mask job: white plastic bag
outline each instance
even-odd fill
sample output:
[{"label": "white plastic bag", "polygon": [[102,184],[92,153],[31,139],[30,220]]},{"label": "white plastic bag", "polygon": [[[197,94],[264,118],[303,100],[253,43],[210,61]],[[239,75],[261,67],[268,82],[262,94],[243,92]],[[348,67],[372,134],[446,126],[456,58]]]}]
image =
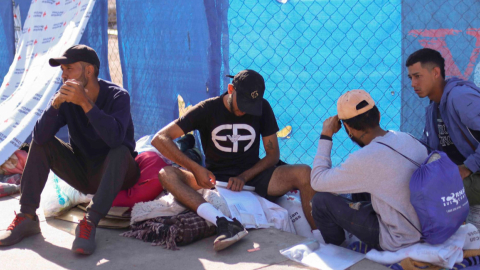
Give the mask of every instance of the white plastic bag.
[{"label": "white plastic bag", "polygon": [[271,202],[266,199],[261,197],[255,193],[254,193],[261,205],[263,209],[268,222],[273,224],[275,228],[284,231],[292,233],[296,233],[295,229],[292,223],[287,210],[274,203]]},{"label": "white plastic bag", "polygon": [[471,223],[472,224],[478,229],[480,229],[480,205],[473,205],[475,206],[470,206],[469,214],[466,219],[467,223]]},{"label": "white plastic bag", "polygon": [[291,260],[298,262],[306,266],[313,267],[317,269],[346,269],[365,258],[366,255],[350,250],[330,244],[319,243],[317,240],[309,239],[298,244],[285,249],[280,250],[280,253]]},{"label": "white plastic bag", "polygon": [[64,181],[57,176],[51,171],[50,172],[45,187],[41,195],[41,206],[43,209],[46,217],[58,216],[63,212],[81,203],[89,203],[94,195],[87,195],[80,192],[69,185]]},{"label": "white plastic bag", "polygon": [[314,238],[312,233],[311,228],[304,214],[300,197],[300,191],[291,191],[282,196],[274,202],[287,210],[294,227],[297,235],[300,235],[309,238]]}]

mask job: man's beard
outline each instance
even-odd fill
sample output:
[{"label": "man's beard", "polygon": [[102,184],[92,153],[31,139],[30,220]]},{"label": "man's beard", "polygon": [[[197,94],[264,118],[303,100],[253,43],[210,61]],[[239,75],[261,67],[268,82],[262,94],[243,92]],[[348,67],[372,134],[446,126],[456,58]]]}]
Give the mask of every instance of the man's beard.
[{"label": "man's beard", "polygon": [[233,94],[232,94],[227,98],[227,102],[229,105],[231,114],[232,113],[234,113],[233,100]]},{"label": "man's beard", "polygon": [[[77,81],[82,84],[84,88],[85,88],[88,83],[88,79],[86,78],[84,70],[83,71],[79,78],[75,79]],[[63,83],[64,83],[68,80],[64,79],[63,78]]]},{"label": "man's beard", "polygon": [[360,147],[362,148],[366,145],[360,141],[360,140],[356,138],[352,135],[349,132],[349,131],[347,127],[345,127],[347,133],[352,141]]},{"label": "man's beard", "polygon": [[353,136],[351,136],[350,139],[360,147],[362,148],[366,145],[363,143],[358,139]]},{"label": "man's beard", "polygon": [[83,77],[81,81],[81,83],[82,83],[84,87],[86,87],[88,83],[88,79],[86,77],[84,73],[83,73],[81,77]]},{"label": "man's beard", "polygon": [[87,83],[88,85],[88,80],[86,76],[85,75],[85,67],[83,67],[82,73],[79,79],[80,81],[83,85],[83,87],[86,87]]}]

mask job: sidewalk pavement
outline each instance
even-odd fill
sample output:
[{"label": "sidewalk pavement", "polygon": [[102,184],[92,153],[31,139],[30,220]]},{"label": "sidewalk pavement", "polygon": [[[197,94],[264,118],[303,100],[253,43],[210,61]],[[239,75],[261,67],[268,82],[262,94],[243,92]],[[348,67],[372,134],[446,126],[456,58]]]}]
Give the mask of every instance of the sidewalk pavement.
[{"label": "sidewalk pavement", "polygon": [[[250,230],[249,235],[236,244],[223,251],[217,253],[213,251],[213,236],[183,247],[176,251],[167,250],[159,246],[152,246],[148,243],[135,239],[122,237],[118,235],[126,230],[98,229],[96,238],[97,248],[93,255],[87,256],[71,253],[70,248],[73,241],[76,224],[50,218],[44,219],[43,210],[38,210],[42,233],[25,239],[16,245],[9,247],[0,247],[0,270],[17,269],[46,269],[50,270],[61,269],[83,270],[88,269],[113,269],[117,270],[128,269],[160,269],[164,270],[173,269],[180,270],[213,269],[217,270],[236,269],[246,270],[251,269],[274,270],[289,269],[312,269],[289,260],[280,254],[279,250],[303,241],[304,237],[274,229]],[[0,198],[0,231],[4,231],[14,218],[14,212],[19,210],[19,195]],[[381,270],[387,268],[366,259],[349,268],[353,270]],[[247,252],[254,247],[260,247],[260,250],[253,252]]]}]

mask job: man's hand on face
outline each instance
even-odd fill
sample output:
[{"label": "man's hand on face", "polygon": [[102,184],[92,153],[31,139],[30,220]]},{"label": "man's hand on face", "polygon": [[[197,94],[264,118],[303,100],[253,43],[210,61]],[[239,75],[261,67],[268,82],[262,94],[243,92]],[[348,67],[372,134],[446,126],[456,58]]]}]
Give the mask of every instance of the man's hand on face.
[{"label": "man's hand on face", "polygon": [[62,86],[59,91],[65,101],[81,106],[83,104],[90,101],[87,95],[86,91],[87,91],[81,83],[75,80],[67,80]]},{"label": "man's hand on face", "polygon": [[205,168],[203,167],[199,167],[199,169],[194,172],[193,173],[197,182],[197,185],[203,188],[205,188],[209,189],[214,187],[216,182],[216,179],[214,174]]},{"label": "man's hand on face", "polygon": [[467,177],[471,174],[473,173],[463,164],[458,166],[461,177],[463,179]]},{"label": "man's hand on face", "polygon": [[323,124],[322,135],[325,135],[331,137],[340,130],[341,126],[340,119],[339,121],[338,115],[336,115],[326,119]]},{"label": "man's hand on face", "polygon": [[242,191],[243,187],[244,186],[246,181],[245,180],[243,177],[238,176],[236,177],[230,177],[227,185],[227,189],[229,189],[233,191]]},{"label": "man's hand on face", "polygon": [[64,95],[63,95],[59,92],[58,91],[55,95],[55,96],[52,102],[52,107],[53,107],[58,110],[59,109],[61,104],[65,102],[65,100]]}]

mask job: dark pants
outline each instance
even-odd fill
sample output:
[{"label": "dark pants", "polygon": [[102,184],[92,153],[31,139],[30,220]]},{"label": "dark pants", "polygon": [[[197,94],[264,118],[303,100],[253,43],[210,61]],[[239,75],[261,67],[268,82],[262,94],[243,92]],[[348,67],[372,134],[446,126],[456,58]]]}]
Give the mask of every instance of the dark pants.
[{"label": "dark pants", "polygon": [[478,205],[480,204],[480,172],[475,172],[477,173],[473,173],[469,176],[463,179],[463,181],[465,189],[465,193],[469,202],[470,207],[471,206]]},{"label": "dark pants", "polygon": [[70,145],[56,138],[55,138],[44,144],[40,145],[32,141],[29,151],[27,160],[21,182],[21,189],[22,195],[20,201],[22,213],[35,215],[36,210],[39,206],[41,194],[45,186],[50,169],[58,176],[70,185],[79,191],[86,194],[95,194],[90,204],[87,209],[87,218],[96,225],[108,212],[113,202],[119,191],[130,188],[137,182],[139,175],[139,170],[138,166],[127,147],[122,145],[116,148],[111,149],[106,156],[102,156],[91,159],[84,156],[78,151],[74,152]]},{"label": "dark pants", "polygon": [[345,240],[345,230],[351,233],[357,237],[363,242],[376,249],[381,250],[379,243],[379,223],[377,215],[370,202],[354,202],[346,198],[329,193],[324,192],[320,192],[315,194],[312,200],[312,214],[316,225],[323,237],[326,243],[330,244],[341,245]]}]

